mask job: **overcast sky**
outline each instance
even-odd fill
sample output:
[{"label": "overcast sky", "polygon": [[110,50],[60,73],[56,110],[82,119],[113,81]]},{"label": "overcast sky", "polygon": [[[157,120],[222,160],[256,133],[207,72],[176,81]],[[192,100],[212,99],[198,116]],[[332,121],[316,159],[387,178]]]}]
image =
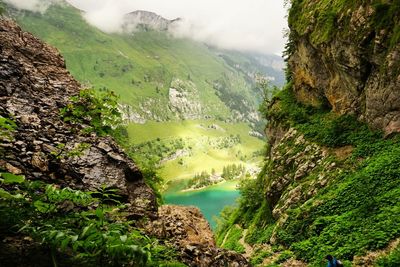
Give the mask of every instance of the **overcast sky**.
[{"label": "overcast sky", "polygon": [[178,17],[183,18],[191,24],[183,33],[184,35],[219,46],[223,48],[245,50],[252,50],[265,53],[281,54],[284,46],[283,30],[287,27],[285,17],[286,11],[283,5],[283,0],[66,0],[79,8],[88,12],[87,18],[90,22],[107,31],[115,30],[123,14],[136,10],[145,10],[154,12],[169,19],[173,19]]},{"label": "overcast sky", "polygon": [[[285,41],[283,37],[283,31],[286,27],[286,11],[282,0],[65,0],[73,5],[87,12],[85,18],[92,24],[107,32],[116,31],[120,28],[123,15],[136,10],[145,10],[154,12],[168,19],[183,18],[186,23],[180,30],[180,35],[188,37],[227,49],[246,50],[272,54],[281,54]],[[55,2],[60,0],[4,0],[23,8],[35,8],[43,12],[49,1]]]}]

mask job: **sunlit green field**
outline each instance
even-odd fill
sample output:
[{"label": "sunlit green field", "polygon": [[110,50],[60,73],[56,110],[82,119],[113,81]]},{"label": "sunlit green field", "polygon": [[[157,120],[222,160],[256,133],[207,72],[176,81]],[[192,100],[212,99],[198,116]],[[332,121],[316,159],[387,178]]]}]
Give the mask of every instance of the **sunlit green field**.
[{"label": "sunlit green field", "polygon": [[[190,155],[171,160],[162,164],[160,172],[161,176],[167,180],[172,180],[190,178],[195,174],[204,171],[210,173],[213,168],[218,173],[222,172],[223,167],[229,164],[242,164],[248,167],[256,167],[263,157],[254,156],[253,153],[263,148],[265,141],[248,135],[250,128],[244,123],[234,124],[215,121],[199,120],[193,121],[171,122],[148,122],[144,124],[129,124],[128,127],[129,138],[133,144],[137,144],[148,141],[154,140],[158,138],[165,141],[182,138],[185,144],[185,149],[190,150]],[[231,146],[219,148],[214,145],[220,141],[232,136],[240,136],[240,142]],[[215,129],[209,128],[210,125],[217,125],[221,128]]]}]

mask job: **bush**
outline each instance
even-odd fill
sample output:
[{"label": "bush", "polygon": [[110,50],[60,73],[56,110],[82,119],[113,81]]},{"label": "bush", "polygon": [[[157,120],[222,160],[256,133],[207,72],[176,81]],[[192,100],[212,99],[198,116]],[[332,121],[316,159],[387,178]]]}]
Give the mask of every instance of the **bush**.
[{"label": "bush", "polygon": [[118,109],[118,97],[113,92],[109,91],[96,93],[93,89],[86,89],[80,91],[79,95],[71,97],[71,102],[65,107],[60,110],[61,116],[65,122],[70,122],[84,128],[84,133],[95,132],[101,136],[112,134],[113,130],[122,122],[121,115]]},{"label": "bush", "polygon": [[6,173],[1,173],[0,184],[0,230],[3,236],[13,235],[17,232],[32,237],[45,248],[49,247],[51,251],[53,263],[56,267],[57,255],[61,254],[70,258],[72,266],[82,265],[87,266],[125,266],[135,264],[139,266],[159,266],[160,263],[174,260],[176,256],[175,249],[158,244],[158,240],[150,238],[133,226],[131,222],[127,221],[123,215],[125,206],[118,202],[120,198],[115,189],[103,187],[94,192],[85,192],[68,188],[61,189],[57,186],[37,181],[33,182],[25,181],[24,177]]},{"label": "bush", "polygon": [[263,263],[264,259],[273,255],[274,254],[270,251],[263,250],[261,249],[257,249],[252,255],[251,260],[250,258],[250,263],[255,266],[256,266]]},{"label": "bush", "polygon": [[396,267],[400,266],[400,246],[397,246],[397,248],[393,250],[390,254],[379,258],[376,263],[376,266],[381,267]]},{"label": "bush", "polygon": [[345,173],[338,179],[336,184],[325,189],[321,195],[313,201],[316,205],[305,205],[301,208],[292,211],[288,219],[278,233],[279,242],[288,246],[295,252],[297,256],[308,261],[316,261],[334,250],[340,258],[351,260],[354,255],[361,254],[368,250],[382,249],[394,238],[400,236],[400,219],[397,215],[400,211],[400,203],[397,198],[400,193],[400,144],[396,144],[388,151],[382,151],[364,162],[358,169],[353,172]]},{"label": "bush", "polygon": [[242,229],[236,225],[233,225],[233,227],[231,227],[227,234],[228,236],[227,235],[224,245],[223,243],[223,248],[230,249],[228,250],[233,250],[239,253],[243,253],[245,252],[245,248],[241,245],[239,241],[242,237],[243,233],[243,229]]},{"label": "bush", "polygon": [[357,146],[374,143],[381,139],[382,133],[378,131],[371,131],[366,124],[358,121],[357,118],[351,115],[344,115],[340,116],[330,112],[329,107],[323,105],[318,108],[307,106],[297,102],[296,98],[292,90],[291,83],[284,89],[275,96],[275,104],[268,109],[266,115],[270,122],[278,122],[297,129],[309,140],[323,146],[334,147],[338,147],[348,145],[353,145]]}]

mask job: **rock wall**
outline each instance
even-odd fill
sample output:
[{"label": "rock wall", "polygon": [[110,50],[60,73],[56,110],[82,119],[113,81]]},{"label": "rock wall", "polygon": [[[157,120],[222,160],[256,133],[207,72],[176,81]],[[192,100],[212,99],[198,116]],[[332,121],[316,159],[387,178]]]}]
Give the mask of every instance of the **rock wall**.
[{"label": "rock wall", "polygon": [[[70,97],[79,93],[80,85],[73,78],[65,68],[65,62],[56,49],[45,44],[30,34],[21,30],[16,24],[8,20],[0,20],[0,96],[1,100],[0,111],[1,116],[14,118],[18,128],[11,142],[5,142],[1,144],[4,150],[4,157],[0,160],[1,167],[15,174],[24,174],[29,179],[38,179],[52,181],[75,188],[93,189],[103,185],[120,189],[120,194],[126,197],[132,206],[130,212],[142,214],[148,211],[153,213],[156,209],[155,196],[151,189],[144,183],[142,175],[138,168],[121,150],[110,138],[98,138],[95,134],[88,136],[81,135],[78,129],[64,123],[60,117],[60,108],[66,106]],[[76,149],[83,144],[87,144],[80,157],[62,157],[63,153]]]},{"label": "rock wall", "polygon": [[334,112],[341,114],[354,114],[374,127],[381,129],[387,134],[400,131],[400,90],[400,42],[398,25],[400,21],[400,7],[396,1],[385,1],[388,3],[378,4],[367,1],[355,3],[337,0],[333,1],[322,1],[308,0],[306,1],[293,1],[289,16],[290,36],[291,41],[288,61],[297,98],[304,103],[316,106],[329,104]]}]

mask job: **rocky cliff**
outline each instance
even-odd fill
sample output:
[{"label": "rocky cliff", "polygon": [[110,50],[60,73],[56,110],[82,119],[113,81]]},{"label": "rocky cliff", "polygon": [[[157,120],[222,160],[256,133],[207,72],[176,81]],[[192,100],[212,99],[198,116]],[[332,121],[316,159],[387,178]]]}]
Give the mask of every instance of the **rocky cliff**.
[{"label": "rocky cliff", "polygon": [[[68,187],[85,191],[98,189],[103,186],[115,189],[125,205],[123,216],[152,237],[163,243],[173,246],[176,250],[178,259],[190,266],[244,266],[248,263],[243,257],[236,253],[216,248],[213,235],[207,222],[197,209],[171,206],[158,208],[154,191],[145,183],[142,173],[111,138],[98,136],[94,133],[85,135],[81,130],[86,126],[64,122],[60,116],[60,109],[70,104],[71,97],[78,95],[81,87],[65,68],[65,62],[56,49],[42,42],[29,33],[22,31],[20,27],[10,20],[0,19],[0,114],[2,118],[8,118],[14,121],[17,126],[10,139],[2,136],[0,145],[1,149],[0,170],[17,175],[23,174],[29,181],[41,181],[51,184],[55,184],[60,188]],[[14,232],[10,238],[1,225],[0,261],[7,266],[46,266],[51,264],[50,255],[43,254],[30,237],[22,236],[20,240]]]},{"label": "rocky cliff", "polygon": [[[119,189],[120,194],[127,198],[132,206],[132,212],[143,215],[147,211],[156,211],[155,196],[151,189],[144,183],[142,175],[137,166],[130,160],[126,156],[110,138],[100,138],[95,135],[85,136],[78,132],[83,125],[73,128],[62,121],[60,117],[60,109],[68,104],[70,97],[79,94],[80,86],[71,76],[65,68],[65,63],[58,51],[42,42],[30,34],[22,31],[15,23],[3,19],[0,26],[1,44],[0,88],[1,104],[1,116],[14,119],[18,127],[12,143],[2,143],[5,156],[1,161],[1,167],[15,174],[24,174],[29,179],[50,179],[75,188],[96,188],[102,185]],[[82,142],[90,145],[80,157],[56,157],[62,150],[69,151],[78,147]]]},{"label": "rocky cliff", "polygon": [[266,106],[268,150],[265,166],[257,179],[244,182],[241,186],[240,208],[232,211],[218,232],[218,244],[230,244],[238,240],[243,240],[254,248],[249,257],[253,265],[268,266],[273,263],[282,266],[324,266],[324,258],[328,253],[337,256],[348,266],[396,266],[400,265],[398,240],[400,233],[400,223],[398,219],[400,178],[398,174],[399,150],[399,124],[400,108],[399,104],[400,68],[399,62],[400,43],[399,34],[400,4],[396,1],[335,1],[295,0],[290,2],[289,17],[290,34],[286,52],[288,65],[287,73],[288,83]]},{"label": "rocky cliff", "polygon": [[400,77],[399,66],[400,58],[399,5],[398,1],[292,1],[292,6],[290,10],[289,23],[291,30],[289,58],[288,62],[294,84],[293,88],[298,100],[305,104],[317,105],[329,105],[333,111],[342,114],[354,114],[374,127],[384,130],[386,134],[400,131],[400,111],[399,96]]}]

